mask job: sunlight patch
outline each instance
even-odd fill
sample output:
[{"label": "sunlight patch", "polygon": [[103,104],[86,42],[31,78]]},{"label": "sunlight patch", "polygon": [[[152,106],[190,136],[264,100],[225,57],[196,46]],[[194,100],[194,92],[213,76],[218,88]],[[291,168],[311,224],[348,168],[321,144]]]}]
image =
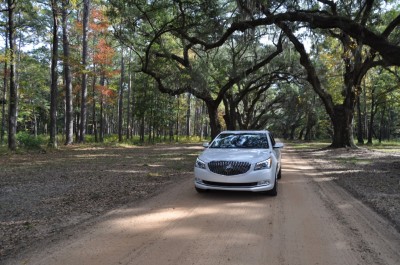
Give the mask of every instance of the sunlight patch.
[{"label": "sunlight patch", "polygon": [[323,182],[332,181],[338,179],[337,177],[323,177],[319,178],[313,178],[314,181],[319,182]]},{"label": "sunlight patch", "polygon": [[147,171],[137,170],[104,170],[108,172],[121,173],[144,173]]},{"label": "sunlight patch", "polygon": [[88,158],[90,159],[98,157],[118,157],[121,155],[113,154],[115,155],[107,154],[84,154],[80,155],[74,155],[74,157],[79,158],[84,158],[88,159]]}]

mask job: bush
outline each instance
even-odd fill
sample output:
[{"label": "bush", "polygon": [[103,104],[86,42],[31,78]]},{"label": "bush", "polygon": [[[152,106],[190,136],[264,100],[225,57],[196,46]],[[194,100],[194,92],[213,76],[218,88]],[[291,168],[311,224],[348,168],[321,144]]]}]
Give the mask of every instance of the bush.
[{"label": "bush", "polygon": [[40,149],[42,144],[45,142],[43,138],[38,136],[36,137],[26,132],[19,132],[18,131],[17,136],[18,145],[23,148],[30,149]]}]

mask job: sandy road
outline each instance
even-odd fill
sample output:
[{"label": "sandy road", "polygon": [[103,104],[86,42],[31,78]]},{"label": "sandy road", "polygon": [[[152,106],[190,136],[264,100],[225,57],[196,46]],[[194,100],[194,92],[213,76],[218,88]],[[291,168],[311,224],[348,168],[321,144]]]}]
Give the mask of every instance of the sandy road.
[{"label": "sandy road", "polygon": [[78,231],[65,240],[10,264],[49,264],[54,265],[75,264],[142,264],[241,264],[288,264],[292,265],[369,264],[400,264],[400,236],[388,223],[352,197],[288,150],[284,154],[282,176],[277,197],[269,197],[257,194],[230,192],[211,192],[199,195],[195,192],[191,178],[174,186],[163,193],[133,208],[127,207],[111,212],[90,228]]}]

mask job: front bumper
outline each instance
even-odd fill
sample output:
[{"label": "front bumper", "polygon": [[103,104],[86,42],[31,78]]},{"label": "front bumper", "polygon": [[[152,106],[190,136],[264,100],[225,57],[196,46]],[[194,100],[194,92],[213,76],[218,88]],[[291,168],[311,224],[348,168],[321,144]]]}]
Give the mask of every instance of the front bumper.
[{"label": "front bumper", "polygon": [[255,171],[251,170],[243,174],[231,176],[228,176],[216,174],[206,169],[195,168],[194,172],[195,174],[195,178],[194,183],[196,188],[207,190],[219,190],[242,191],[261,192],[268,191],[274,188],[275,182],[275,175],[272,169],[259,170]]}]

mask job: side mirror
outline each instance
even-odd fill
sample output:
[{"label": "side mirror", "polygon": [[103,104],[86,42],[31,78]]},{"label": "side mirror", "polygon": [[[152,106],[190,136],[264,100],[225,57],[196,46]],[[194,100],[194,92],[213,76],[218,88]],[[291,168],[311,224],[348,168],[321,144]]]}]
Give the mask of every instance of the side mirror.
[{"label": "side mirror", "polygon": [[284,146],[284,144],[282,143],[274,143],[276,144],[272,147],[275,148],[283,148]]},{"label": "side mirror", "polygon": [[204,142],[203,145],[204,148],[207,148],[211,145],[207,142]]}]

